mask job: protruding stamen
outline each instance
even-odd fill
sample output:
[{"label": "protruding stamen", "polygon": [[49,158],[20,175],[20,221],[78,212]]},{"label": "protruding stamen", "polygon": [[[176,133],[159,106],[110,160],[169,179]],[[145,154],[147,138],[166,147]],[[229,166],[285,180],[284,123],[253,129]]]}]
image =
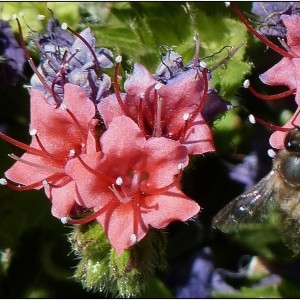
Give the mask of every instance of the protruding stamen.
[{"label": "protruding stamen", "polygon": [[161,89],[162,85],[163,84],[159,83],[155,85],[154,95],[155,103],[156,104],[154,110],[155,114],[154,115],[154,123],[153,136],[158,137],[160,137],[162,133],[161,123],[162,119],[162,98],[159,96],[157,91],[160,89]]},{"label": "protruding stamen", "polygon": [[162,85],[161,83],[157,83],[154,88],[156,89],[154,90],[158,90],[161,89]]},{"label": "protruding stamen", "polygon": [[7,185],[7,180],[4,178],[0,178],[0,185],[4,185],[2,186]]},{"label": "protruding stamen", "polygon": [[287,128],[275,125],[274,125],[263,120],[251,114],[248,118],[250,122],[250,123],[255,124],[255,123],[259,123],[264,126],[272,130],[276,131],[287,132],[291,130],[293,128]]},{"label": "protruding stamen", "polygon": [[285,97],[287,97],[296,93],[297,91],[297,89],[295,88],[290,90],[284,91],[284,92],[272,95],[265,95],[258,92],[250,85],[250,81],[249,80],[245,80],[243,86],[245,87],[243,88],[248,88],[251,93],[258,98],[264,100],[270,101],[275,100],[279,100]]},{"label": "protruding stamen", "polygon": [[225,7],[229,7],[230,6],[230,2],[224,2]]},{"label": "protruding stamen", "polygon": [[[119,73],[120,69],[120,62],[117,62],[115,69],[113,81],[114,83],[115,94],[119,105],[122,110],[123,111],[126,116],[127,114],[127,110],[124,104],[122,99],[119,85],[118,80]],[[118,57],[122,57],[117,55],[116,62]]]},{"label": "protruding stamen", "polygon": [[207,64],[203,61],[199,61],[201,62],[199,64],[200,68],[205,69],[207,68]]}]

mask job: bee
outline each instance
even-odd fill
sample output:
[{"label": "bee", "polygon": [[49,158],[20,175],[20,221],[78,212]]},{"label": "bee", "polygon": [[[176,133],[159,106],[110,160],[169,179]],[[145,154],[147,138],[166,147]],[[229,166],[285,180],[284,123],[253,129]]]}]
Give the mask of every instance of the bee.
[{"label": "bee", "polygon": [[284,143],[284,148],[278,152],[274,158],[272,170],[254,186],[247,191],[236,198],[226,206],[214,217],[212,226],[226,233],[238,231],[241,227],[248,224],[261,223],[267,219],[271,212],[277,213],[279,224],[279,231],[285,244],[296,254],[300,252],[300,128],[296,127],[287,132]]}]

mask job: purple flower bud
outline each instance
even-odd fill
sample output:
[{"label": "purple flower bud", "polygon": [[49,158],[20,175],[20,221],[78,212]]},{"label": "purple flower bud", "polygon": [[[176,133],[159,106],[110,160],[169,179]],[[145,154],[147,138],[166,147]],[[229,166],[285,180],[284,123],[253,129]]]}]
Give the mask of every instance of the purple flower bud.
[{"label": "purple flower bud", "polygon": [[286,15],[300,15],[300,2],[275,2],[253,2],[252,8],[251,12],[259,16],[259,20],[261,24],[260,29],[261,34],[268,36],[275,36],[284,37],[286,34],[286,27],[281,19],[281,15],[285,14]]},{"label": "purple flower bud", "polygon": [[12,32],[11,27],[8,22],[4,21],[5,20],[0,20],[0,80],[1,84],[15,85],[18,81],[22,75],[25,61],[24,53],[22,49],[18,44]]},{"label": "purple flower bud", "polygon": [[[52,97],[54,92],[61,99],[64,92],[63,88],[66,83],[76,84],[84,89],[94,103],[98,103],[101,98],[108,95],[111,84],[110,77],[102,72],[102,68],[111,68],[113,65],[113,56],[112,52],[105,48],[95,48],[95,39],[92,34],[90,28],[87,28],[74,38],[66,31],[61,28],[57,20],[53,19],[48,21],[47,33],[33,40],[38,49],[41,53],[41,62],[38,70],[46,80],[42,83],[36,74],[31,79],[32,88],[36,88],[45,92],[50,103],[54,103],[58,101]],[[51,95],[45,90],[45,83],[52,88],[53,92]]]}]

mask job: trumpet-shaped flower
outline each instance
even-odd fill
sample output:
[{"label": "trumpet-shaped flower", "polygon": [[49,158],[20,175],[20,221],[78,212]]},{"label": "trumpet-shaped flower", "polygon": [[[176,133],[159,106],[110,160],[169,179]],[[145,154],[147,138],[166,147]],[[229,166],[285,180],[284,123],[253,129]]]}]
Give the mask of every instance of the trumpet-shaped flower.
[{"label": "trumpet-shaped flower", "polygon": [[105,98],[98,104],[98,108],[106,126],[108,126],[116,116],[125,115],[135,121],[144,133],[147,138],[152,137],[164,137],[178,141],[187,147],[189,154],[200,154],[215,150],[211,130],[205,121],[201,113],[207,97],[208,91],[208,83],[207,72],[202,72],[198,69],[193,68],[182,73],[168,80],[166,84],[159,82],[145,67],[135,62],[133,74],[125,81],[124,87],[126,92],[121,94],[117,89],[115,93]]},{"label": "trumpet-shaped flower", "polygon": [[188,164],[188,157],[187,148],[178,142],[162,137],[153,137],[146,139],[143,131],[129,118],[125,116],[120,116],[114,118],[109,124],[107,129],[100,138],[101,152],[92,152],[69,161],[66,166],[66,172],[76,183],[78,198],[84,206],[93,210],[92,214],[81,219],[69,218],[68,222],[72,224],[82,224],[96,219],[103,227],[112,245],[119,255],[123,250],[130,247],[145,236],[150,227],[159,228],[165,227],[171,222],[175,220],[185,221],[199,212],[200,206],[183,194],[179,187],[179,182],[183,168]]},{"label": "trumpet-shaped flower", "polygon": [[31,89],[31,116],[30,133],[32,140],[30,145],[26,145],[0,133],[1,138],[26,151],[20,158],[14,155],[10,156],[17,161],[5,174],[6,178],[13,182],[18,184],[18,186],[8,183],[11,188],[18,190],[40,189],[44,187],[47,195],[52,202],[52,214],[59,218],[66,217],[76,202],[75,196],[74,184],[71,178],[65,174],[64,168],[67,162],[81,153],[85,152],[89,129],[93,129],[96,123],[91,120],[94,116],[95,112],[94,104],[90,101],[82,88],[71,84],[66,84],[63,102],[61,106],[56,109],[54,105],[50,105],[41,91],[35,89]]}]

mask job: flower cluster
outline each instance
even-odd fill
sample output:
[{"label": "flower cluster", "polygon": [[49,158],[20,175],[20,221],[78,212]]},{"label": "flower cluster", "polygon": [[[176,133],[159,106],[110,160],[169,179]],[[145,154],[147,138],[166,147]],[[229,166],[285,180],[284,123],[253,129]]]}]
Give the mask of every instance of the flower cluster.
[{"label": "flower cluster", "polygon": [[[201,207],[181,191],[180,182],[184,169],[189,163],[190,155],[202,154],[215,151],[212,132],[207,121],[221,111],[228,109],[226,104],[209,85],[210,73],[205,64],[197,57],[189,64],[183,65],[181,55],[170,51],[168,57],[154,75],[139,63],[135,63],[132,74],[125,80],[123,93],[118,82],[121,58],[117,55],[114,75],[112,79],[101,70],[113,67],[113,55],[110,50],[103,48],[95,49],[95,40],[89,28],[78,34],[64,24],[60,28],[56,19],[51,19],[48,24],[48,33],[30,38],[41,53],[41,64],[36,68],[25,49],[27,57],[35,74],[31,79],[30,98],[30,110],[31,118],[29,132],[32,137],[30,145],[24,144],[0,132],[0,138],[26,151],[21,157],[10,155],[16,161],[1,180],[2,184],[16,190],[44,189],[52,204],[52,214],[63,222],[75,225],[88,223],[95,220],[101,224],[112,246],[118,255],[144,238],[150,228],[162,229],[175,220],[186,221],[198,213]],[[111,80],[114,84],[114,93],[110,92]],[[68,33],[67,28],[75,37]]]}]

